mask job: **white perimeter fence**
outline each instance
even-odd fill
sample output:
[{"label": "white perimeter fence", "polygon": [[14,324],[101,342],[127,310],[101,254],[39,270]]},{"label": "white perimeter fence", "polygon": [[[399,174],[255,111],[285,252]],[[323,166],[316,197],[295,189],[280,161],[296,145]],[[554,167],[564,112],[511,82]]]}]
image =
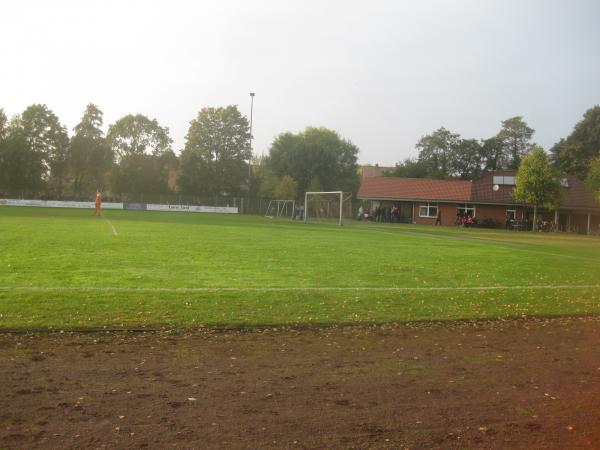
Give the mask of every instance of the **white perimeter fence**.
[{"label": "white perimeter fence", "polygon": [[[136,210],[159,211],[194,212],[209,213],[215,213],[238,214],[238,207],[195,206],[174,204],[174,205],[135,203],[124,203],[102,202],[102,209],[115,209]],[[13,206],[43,207],[58,208],[69,208],[92,209],[95,207],[95,202],[70,201],[38,200],[10,199],[0,199],[0,205]]]}]

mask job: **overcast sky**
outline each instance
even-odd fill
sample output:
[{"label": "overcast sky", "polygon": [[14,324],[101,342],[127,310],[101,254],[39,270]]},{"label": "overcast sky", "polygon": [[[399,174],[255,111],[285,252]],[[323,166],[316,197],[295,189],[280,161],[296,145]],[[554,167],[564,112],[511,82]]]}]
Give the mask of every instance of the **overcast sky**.
[{"label": "overcast sky", "polygon": [[421,136],[443,126],[468,138],[487,138],[497,133],[502,120],[520,114],[535,131],[534,140],[548,150],[559,138],[568,135],[586,110],[600,101],[600,0],[394,1],[259,1],[228,0],[212,1],[23,1],[2,1],[0,13],[0,106],[9,115],[21,112],[31,103],[46,103],[72,132],[88,102],[96,103],[105,113],[105,127],[127,113],[142,113],[169,127],[176,151],[182,148],[189,123],[202,107],[235,104],[249,117],[250,92],[254,92],[254,152],[266,153],[275,136],[284,131],[299,132],[307,126],[323,126],[335,130],[360,148],[359,162],[389,165],[416,154],[415,145]]}]

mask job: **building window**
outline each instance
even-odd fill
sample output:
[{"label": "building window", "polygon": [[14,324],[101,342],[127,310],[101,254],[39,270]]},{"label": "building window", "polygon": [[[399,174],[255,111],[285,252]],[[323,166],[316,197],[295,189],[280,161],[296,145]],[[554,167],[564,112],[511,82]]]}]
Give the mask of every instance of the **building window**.
[{"label": "building window", "polygon": [[508,221],[512,221],[516,219],[516,210],[512,209],[507,209],[506,212],[506,220]]},{"label": "building window", "polygon": [[514,176],[493,176],[493,184],[502,185],[509,185],[513,186],[516,185],[516,180]]},{"label": "building window", "polygon": [[475,211],[476,213],[475,205],[471,204],[464,204],[464,205],[457,207],[457,215],[464,216],[468,216],[475,217]]},{"label": "building window", "polygon": [[437,218],[438,212],[438,205],[434,203],[427,203],[425,204],[421,204],[419,208],[419,216],[425,218]]}]

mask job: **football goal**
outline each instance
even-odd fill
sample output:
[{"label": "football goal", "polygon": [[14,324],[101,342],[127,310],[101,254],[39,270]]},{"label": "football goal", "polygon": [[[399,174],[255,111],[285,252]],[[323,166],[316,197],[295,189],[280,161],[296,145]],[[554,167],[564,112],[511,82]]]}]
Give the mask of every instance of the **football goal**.
[{"label": "football goal", "polygon": [[266,212],[264,217],[273,218],[281,218],[294,219],[295,211],[295,200],[270,200],[268,204]]},{"label": "football goal", "polygon": [[335,223],[342,226],[344,220],[352,218],[352,194],[341,191],[334,191],[330,192],[305,192],[304,222],[316,222]]}]

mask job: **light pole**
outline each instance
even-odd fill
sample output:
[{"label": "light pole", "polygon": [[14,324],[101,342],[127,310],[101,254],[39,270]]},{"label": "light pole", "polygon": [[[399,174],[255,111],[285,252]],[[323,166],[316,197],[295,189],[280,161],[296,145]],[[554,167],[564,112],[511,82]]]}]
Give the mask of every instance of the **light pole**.
[{"label": "light pole", "polygon": [[250,147],[249,164],[248,177],[248,186],[250,186],[251,170],[252,147],[252,143],[253,135],[252,137],[253,119],[253,102],[255,94],[256,93],[252,92],[249,94],[251,99],[250,121]]}]

